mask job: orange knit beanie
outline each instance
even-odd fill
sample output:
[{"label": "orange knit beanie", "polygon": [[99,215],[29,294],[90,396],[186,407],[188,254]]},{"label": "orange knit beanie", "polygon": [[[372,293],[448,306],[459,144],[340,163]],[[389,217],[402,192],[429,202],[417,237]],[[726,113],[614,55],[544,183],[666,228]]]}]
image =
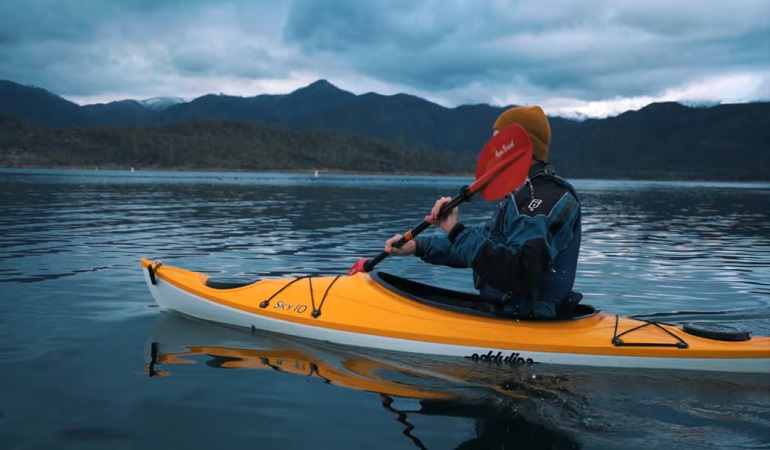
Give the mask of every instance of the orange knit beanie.
[{"label": "orange knit beanie", "polygon": [[519,124],[526,130],[533,144],[533,158],[543,162],[547,162],[548,152],[548,148],[551,137],[550,127],[547,119],[541,107],[537,106],[526,107],[522,106],[508,109],[499,116],[494,125],[493,130],[500,131],[512,124]]}]

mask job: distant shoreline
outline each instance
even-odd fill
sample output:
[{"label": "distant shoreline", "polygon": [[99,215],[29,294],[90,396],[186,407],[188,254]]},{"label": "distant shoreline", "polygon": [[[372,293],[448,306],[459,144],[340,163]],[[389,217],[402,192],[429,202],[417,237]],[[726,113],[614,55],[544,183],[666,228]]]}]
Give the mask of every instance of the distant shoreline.
[{"label": "distant shoreline", "polygon": [[[134,168],[134,172],[181,172],[230,173],[257,174],[261,173],[274,174],[290,174],[314,176],[316,169],[269,169],[255,170],[247,169],[191,168],[187,167],[179,168],[165,168],[152,167],[148,168]],[[747,180],[725,179],[690,178],[661,177],[655,178],[613,177],[597,178],[593,177],[565,177],[569,180],[621,181],[658,182],[703,183],[734,183],[757,184],[770,186],[770,180]],[[460,177],[475,178],[475,174],[470,172],[462,173],[405,172],[380,172],[333,169],[317,169],[320,177],[324,175],[362,175],[385,176],[423,176],[453,178]],[[39,169],[92,171],[97,172],[102,170],[106,171],[125,172],[131,173],[131,167],[119,166],[41,166],[37,165],[9,166],[0,165],[0,170],[7,169]]]},{"label": "distant shoreline", "polygon": [[384,172],[362,171],[335,169],[262,169],[258,170],[248,169],[214,168],[197,168],[183,167],[169,168],[149,167],[149,168],[106,165],[96,167],[92,166],[44,166],[38,165],[6,166],[0,165],[0,169],[42,169],[65,170],[83,170],[98,171],[103,170],[131,172],[133,168],[135,172],[160,172],[164,171],[179,172],[210,172],[233,173],[267,173],[290,174],[303,174],[307,173],[313,175],[318,171],[319,177],[325,174],[340,175],[382,175],[405,176],[425,176],[448,177],[475,177],[475,174],[471,172],[458,173],[412,172],[405,171],[401,172]]}]

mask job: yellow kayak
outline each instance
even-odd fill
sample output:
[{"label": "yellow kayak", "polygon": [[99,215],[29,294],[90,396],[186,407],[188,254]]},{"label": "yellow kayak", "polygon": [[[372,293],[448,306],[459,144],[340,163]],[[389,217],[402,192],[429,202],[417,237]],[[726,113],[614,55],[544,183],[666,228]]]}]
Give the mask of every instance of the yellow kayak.
[{"label": "yellow kayak", "polygon": [[223,283],[202,274],[143,259],[144,275],[154,299],[162,310],[222,324],[254,330],[263,330],[340,344],[421,354],[460,357],[483,364],[508,365],[555,364],[606,367],[645,368],[770,373],[770,337],[753,337],[747,332],[704,328],[693,325],[672,325],[624,317],[598,311],[587,305],[577,305],[573,317],[561,320],[530,320],[502,316],[482,304],[474,294],[438,288],[382,272],[360,273],[351,276],[268,279],[247,283]]}]

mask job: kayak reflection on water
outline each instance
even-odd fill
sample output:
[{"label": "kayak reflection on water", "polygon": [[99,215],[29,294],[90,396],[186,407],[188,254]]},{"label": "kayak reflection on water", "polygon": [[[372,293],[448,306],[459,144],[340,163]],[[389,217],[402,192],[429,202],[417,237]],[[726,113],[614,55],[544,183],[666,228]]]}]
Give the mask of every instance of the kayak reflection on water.
[{"label": "kayak reflection on water", "polygon": [[476,435],[455,447],[460,449],[475,448],[511,448],[515,445],[527,448],[579,448],[579,444],[569,434],[531,421],[522,412],[532,408],[523,402],[557,398],[565,380],[559,377],[539,379],[528,371],[492,370],[469,360],[458,364],[443,359],[347,347],[315,341],[303,340],[265,332],[250,333],[167,314],[160,314],[148,340],[148,361],[145,365],[145,374],[151,377],[167,377],[182,369],[181,365],[202,363],[211,368],[268,370],[323,379],[326,384],[378,394],[382,407],[404,426],[402,432],[418,448],[427,448],[413,422],[414,416],[434,416],[471,419],[475,422]]},{"label": "kayak reflection on water", "polygon": [[[454,448],[577,448],[585,444],[611,447],[620,429],[625,437],[663,444],[673,439],[691,446],[705,437],[701,435],[681,436],[682,419],[705,430],[716,440],[728,435],[730,440],[740,438],[747,442],[762,442],[770,431],[770,417],[765,412],[770,402],[770,382],[764,374],[731,374],[727,373],[654,370],[604,369],[537,364],[531,366],[481,363],[466,359],[428,356],[346,346],[258,331],[251,332],[165,314],[159,315],[148,341],[149,356],[145,373],[151,377],[174,375],[190,376],[197,363],[213,368],[262,370],[269,369],[270,373],[295,374],[323,380],[325,384],[378,394],[378,402],[402,424],[401,432],[418,448],[431,447],[425,443],[436,438],[435,424],[425,424],[426,417],[442,417],[442,422],[460,418],[472,420],[475,426]],[[314,389],[311,396],[323,398],[324,392],[316,385],[303,384],[303,389]],[[250,376],[246,389],[263,389]]]}]

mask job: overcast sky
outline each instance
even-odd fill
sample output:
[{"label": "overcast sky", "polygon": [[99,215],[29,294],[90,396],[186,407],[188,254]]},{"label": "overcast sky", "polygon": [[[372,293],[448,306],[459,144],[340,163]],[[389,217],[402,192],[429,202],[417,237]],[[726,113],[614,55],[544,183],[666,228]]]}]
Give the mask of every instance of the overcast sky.
[{"label": "overcast sky", "polygon": [[190,99],[209,93],[249,96],[288,93],[321,78],[356,94],[375,92],[384,94],[409,93],[449,107],[478,103],[543,105],[549,115],[608,116],[655,101],[670,100],[688,103],[732,103],[770,99],[770,0],[437,0],[17,0],[1,0],[0,5],[0,79],[38,86],[81,104],[165,96]]}]

